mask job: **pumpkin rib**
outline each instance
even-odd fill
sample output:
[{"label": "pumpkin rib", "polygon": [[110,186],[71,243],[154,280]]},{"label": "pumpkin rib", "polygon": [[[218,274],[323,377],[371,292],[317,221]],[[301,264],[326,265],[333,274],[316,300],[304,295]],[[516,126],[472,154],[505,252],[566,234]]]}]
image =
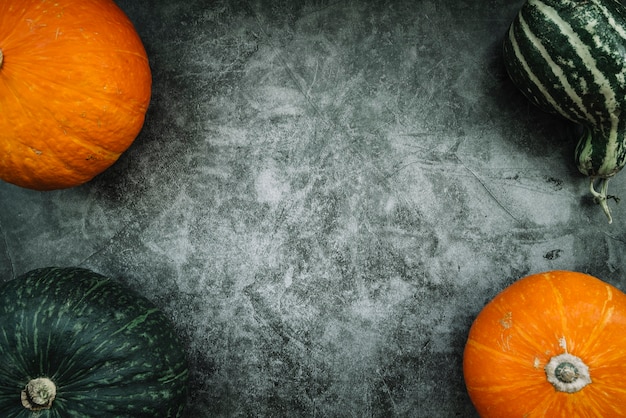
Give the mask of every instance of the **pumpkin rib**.
[{"label": "pumpkin rib", "polygon": [[[76,84],[69,84],[64,80],[59,79],[55,70],[62,69],[66,69],[67,63],[45,60],[46,68],[39,66],[33,66],[33,60],[28,55],[22,58],[20,55],[12,55],[9,51],[3,50],[4,60],[0,73],[4,72],[6,78],[12,78],[22,81],[24,85],[35,85],[34,82],[42,80],[62,88],[65,95],[65,91],[75,91],[79,97],[85,98],[84,90]],[[128,67],[145,66],[149,65],[149,61],[144,57],[139,54],[126,51],[114,50],[105,54],[100,51],[96,50],[91,51],[87,49],[80,54],[83,56],[91,56],[94,58],[106,58],[118,61],[120,53],[135,58],[137,62],[131,63],[126,59],[124,74],[128,71]],[[89,99],[94,99],[93,94],[103,95],[99,98],[104,98],[112,94],[99,89],[96,89],[90,92]],[[122,106],[128,106],[128,103],[122,101],[114,104]],[[88,77],[80,81],[90,83],[94,83]],[[91,65],[84,63],[82,66],[86,70]],[[99,70],[100,65],[92,65],[94,70]],[[24,76],[31,75],[30,80]]]},{"label": "pumpkin rib", "polygon": [[[615,379],[606,380],[601,378],[596,378],[594,382],[600,384],[597,386],[602,386],[602,390],[601,393],[606,395],[607,394],[619,395],[626,396],[626,388],[614,384]],[[588,390],[593,391],[599,392],[599,389],[595,389],[595,385],[589,385]]]},{"label": "pumpkin rib", "polygon": [[[488,394],[498,393],[502,391],[519,391],[519,384],[514,381],[508,381],[508,383],[495,384],[491,384],[487,387],[483,385],[479,386],[474,386],[468,385],[468,388],[470,388],[475,392],[482,392]],[[532,386],[528,386],[524,388],[524,397],[529,397],[532,399],[540,399],[542,395],[545,395],[544,391],[543,384],[537,384]]]},{"label": "pumpkin rib", "polygon": [[[538,402],[535,406],[534,405],[526,415],[525,413],[525,418],[543,417],[545,416],[545,411],[549,411],[553,409],[556,402],[556,398],[544,395]],[[554,416],[550,416],[550,418],[559,418]]]},{"label": "pumpkin rib", "polygon": [[[110,158],[114,160],[125,150],[127,146],[121,147],[117,143],[126,141],[118,141],[107,143],[97,144],[92,141],[82,139],[77,135],[75,141],[82,146],[90,149],[99,154],[110,154]],[[12,89],[15,98],[20,104],[21,108],[29,115],[34,118],[37,113],[45,112],[61,126],[66,130],[80,128],[80,125],[74,125],[70,126],[66,125],[64,121],[58,119],[57,115],[62,115],[67,117],[67,113],[53,113],[53,109],[47,108],[33,109],[29,107],[27,113],[26,108],[22,103],[29,100],[19,96],[15,89]],[[121,111],[128,113],[137,105],[130,103],[121,104],[116,103],[114,108],[109,109],[103,114],[112,115]],[[105,101],[110,95],[110,93],[94,91],[89,99],[92,101]],[[51,84],[55,84],[62,88],[63,84],[57,80],[51,78],[47,79],[45,75],[40,75],[34,72],[31,72],[33,80],[40,79],[45,79]],[[132,130],[139,131],[143,122],[143,113],[147,108],[147,103],[136,114],[141,120],[137,128]],[[81,95],[79,87],[66,88],[66,90],[75,91],[77,97]],[[45,93],[41,93],[41,100],[45,99]],[[75,102],[74,98],[69,98],[69,102]],[[26,74],[30,71],[26,69],[22,72]],[[38,120],[47,120],[40,116]],[[85,132],[76,132],[80,134]],[[29,83],[25,80],[26,84]]]},{"label": "pumpkin rib", "polygon": [[[604,395],[597,391],[596,391],[595,396],[591,396],[595,390],[589,390],[593,388],[593,385],[589,385],[579,392],[578,393],[579,395],[577,399],[564,395],[567,403],[570,407],[569,410],[572,412],[567,416],[573,416],[574,413],[579,415],[583,418],[589,418],[608,417],[613,416],[606,413],[610,411],[606,408],[613,409],[611,405],[605,402],[599,403],[599,399],[604,398]],[[581,411],[577,406],[582,403],[586,408]]]},{"label": "pumpkin rib", "polygon": [[503,352],[501,349],[497,349],[493,348],[486,344],[480,342],[475,339],[468,340],[467,347],[474,347],[479,350],[487,352],[509,362],[516,363],[520,365],[520,366],[524,366],[528,364],[528,361],[523,359],[516,355]]},{"label": "pumpkin rib", "polygon": [[[581,403],[579,397],[578,401],[574,401],[571,397],[566,394],[561,393],[552,397],[546,396],[542,402],[536,405],[525,417],[532,418],[538,417],[545,418],[569,418],[573,417],[580,418],[596,418],[603,417],[607,418],[597,406],[591,406],[583,410],[578,409],[576,404]],[[589,397],[583,397],[588,401]],[[590,404],[584,404],[587,406]]]},{"label": "pumpkin rib", "polygon": [[0,38],[6,40],[13,41],[13,37],[22,38],[24,37],[18,34],[18,25],[15,24],[15,22],[22,21],[27,12],[27,8],[23,8],[20,16],[14,13],[9,13],[10,10],[16,10],[7,2],[0,2]]},{"label": "pumpkin rib", "polygon": [[[53,72],[51,68],[44,71],[37,69],[34,71],[32,67],[28,65],[20,65],[14,62],[10,64],[13,68],[9,70],[20,74],[19,78],[25,86],[30,85],[34,85],[38,81],[43,80],[50,85],[55,85],[60,89],[64,89],[64,94],[69,91],[73,91],[77,97],[84,101],[84,87],[80,87],[76,85],[69,85],[65,82],[51,75]],[[143,118],[143,114],[147,108],[148,103],[120,101],[113,104],[116,108],[128,112],[135,113]],[[96,89],[91,91],[90,95],[88,99],[93,102],[98,101],[106,101],[112,94],[101,89]],[[30,101],[39,102],[39,100],[49,99],[46,93],[42,92],[39,99],[21,97],[16,94],[16,99],[29,102]],[[141,109],[137,109],[137,104],[140,104]],[[52,109],[46,109],[44,110],[52,111]],[[10,78],[10,74],[5,78]],[[123,93],[125,96],[129,93]]]},{"label": "pumpkin rib", "polygon": [[[13,381],[21,376],[27,375],[28,373],[26,369],[23,365],[26,364],[24,358],[20,356],[21,351],[17,350],[16,351],[5,354],[6,358],[7,356],[12,367],[10,370],[3,371],[5,374],[10,373],[10,378],[5,381],[0,379],[0,387],[13,387],[9,386],[8,382]],[[4,328],[2,334],[4,344],[8,344],[9,339]]]},{"label": "pumpkin rib", "polygon": [[[36,153],[45,154],[47,158],[53,158],[59,170],[61,167],[65,168],[65,177],[82,178],[86,176],[90,176],[90,170],[87,169],[80,164],[72,163],[73,160],[68,158],[63,158],[57,153],[49,150],[45,151],[40,149],[33,149]],[[64,137],[66,140],[66,147],[69,142],[76,144],[79,147],[88,150],[90,155],[97,155],[103,159],[109,161],[115,161],[122,153],[113,153],[103,149],[99,148],[93,144],[85,141],[81,141],[79,137],[74,135],[65,134]],[[27,142],[21,141],[19,142],[27,146]]]},{"label": "pumpkin rib", "polygon": [[588,353],[591,355],[593,351],[592,348],[596,343],[597,339],[601,337],[602,333],[606,328],[610,321],[613,316],[614,310],[613,306],[608,307],[609,303],[609,300],[612,300],[612,293],[610,288],[606,288],[610,299],[604,302],[600,319],[595,323],[588,336],[584,341],[581,347],[581,353]]},{"label": "pumpkin rib", "polygon": [[[472,392],[472,399],[477,409],[482,415],[484,411],[495,410],[503,412],[497,415],[484,414],[484,416],[501,418],[505,417],[514,416],[520,411],[519,405],[525,405],[526,416],[533,417],[532,412],[540,410],[542,405],[549,405],[551,401],[550,397],[545,389],[545,385],[538,385],[521,387],[513,379],[511,385],[488,385],[480,387],[468,387]],[[500,395],[502,393],[512,394],[505,398]],[[548,418],[557,418],[551,416]]]},{"label": "pumpkin rib", "polygon": [[[571,341],[567,341],[567,336],[570,334],[568,325],[566,304],[562,293],[557,287],[555,282],[556,280],[553,273],[549,273],[541,276],[545,280],[546,280],[552,292],[553,297],[553,301],[547,304],[549,308],[553,308],[556,317],[560,319],[560,326],[556,328],[562,333],[558,337],[559,341],[559,345],[567,354],[568,349],[571,345]],[[558,355],[562,353],[554,353]]]},{"label": "pumpkin rib", "polygon": [[[15,102],[10,105],[11,107],[18,106],[23,109],[23,113],[32,113],[26,111],[25,105],[27,102],[23,100],[21,96],[15,88],[15,86],[8,82],[11,80],[2,76],[2,68],[0,68],[0,80],[3,84],[6,90],[10,92],[12,97],[15,99]],[[3,100],[8,96],[3,95]]]}]

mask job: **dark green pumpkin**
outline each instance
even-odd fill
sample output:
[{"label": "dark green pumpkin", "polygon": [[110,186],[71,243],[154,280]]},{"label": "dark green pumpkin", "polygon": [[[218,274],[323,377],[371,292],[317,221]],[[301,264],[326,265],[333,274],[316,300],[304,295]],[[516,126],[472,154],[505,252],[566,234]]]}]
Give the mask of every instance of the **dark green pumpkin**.
[{"label": "dark green pumpkin", "polygon": [[[188,371],[183,347],[166,316],[149,301],[116,281],[82,268],[45,268],[32,271],[0,285],[0,417],[181,417],[186,399]],[[39,378],[49,379],[55,385],[56,395],[49,404],[32,394],[27,394],[26,386],[36,386]]]}]

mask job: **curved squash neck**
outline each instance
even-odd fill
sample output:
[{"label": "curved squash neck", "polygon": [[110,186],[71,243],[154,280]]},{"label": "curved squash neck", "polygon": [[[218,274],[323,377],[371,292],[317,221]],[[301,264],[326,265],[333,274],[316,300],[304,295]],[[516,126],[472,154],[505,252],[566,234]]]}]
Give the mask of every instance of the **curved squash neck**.
[{"label": "curved squash neck", "polygon": [[598,178],[608,178],[614,176],[623,168],[626,163],[626,159],[624,156],[624,150],[626,143],[626,132],[612,125],[599,129],[587,127],[583,127],[583,132],[578,142],[575,153],[576,160],[579,171],[588,176]]},{"label": "curved squash neck", "polygon": [[[619,201],[617,197],[607,193],[609,180],[626,166],[626,132],[618,130],[615,124],[601,129],[583,128],[583,133],[576,147],[575,157],[579,171],[583,174],[590,177],[589,187],[595,203],[599,204],[611,223],[612,219],[607,200],[613,199]],[[598,188],[595,187],[598,182]]]}]

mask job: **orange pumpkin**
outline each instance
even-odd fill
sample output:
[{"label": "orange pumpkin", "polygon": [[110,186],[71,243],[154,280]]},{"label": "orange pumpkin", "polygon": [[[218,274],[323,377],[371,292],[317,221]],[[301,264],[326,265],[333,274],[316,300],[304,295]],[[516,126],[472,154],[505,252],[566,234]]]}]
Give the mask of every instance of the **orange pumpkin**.
[{"label": "orange pumpkin", "polygon": [[121,9],[111,0],[1,0],[0,5],[0,153],[0,179],[23,187],[41,190],[59,189],[83,184],[112,165],[134,140],[142,128],[151,93],[151,73],[145,49],[133,25]]},{"label": "orange pumpkin", "polygon": [[623,380],[626,373],[626,295],[616,288],[587,274],[565,271],[553,271],[525,277],[506,288],[484,307],[472,324],[464,353],[463,368],[468,394],[482,418],[497,418],[622,417],[626,416],[626,387]]}]

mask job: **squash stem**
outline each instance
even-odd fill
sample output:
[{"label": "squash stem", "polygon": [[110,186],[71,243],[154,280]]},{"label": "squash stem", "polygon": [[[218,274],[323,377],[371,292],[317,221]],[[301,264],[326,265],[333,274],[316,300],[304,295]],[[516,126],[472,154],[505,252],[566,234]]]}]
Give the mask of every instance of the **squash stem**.
[{"label": "squash stem", "polygon": [[30,380],[21,394],[21,398],[22,404],[25,408],[33,411],[37,411],[50,408],[56,396],[56,385],[48,378],[42,377]]},{"label": "squash stem", "polygon": [[592,382],[587,365],[578,357],[568,353],[564,353],[551,358],[544,368],[547,379],[554,387],[558,391],[568,393],[574,393],[580,390]]},{"label": "squash stem", "polygon": [[0,68],[2,67],[3,61],[3,52],[1,48],[0,50]]},{"label": "squash stem", "polygon": [[608,199],[613,199],[617,201],[619,199],[615,196],[610,196],[607,194],[608,190],[608,186],[609,178],[601,178],[599,181],[600,187],[600,191],[595,190],[595,184],[596,178],[592,177],[590,180],[590,191],[593,196],[595,203],[600,205],[608,219],[608,223],[611,224],[612,222],[612,218],[610,210],[608,206]]}]

